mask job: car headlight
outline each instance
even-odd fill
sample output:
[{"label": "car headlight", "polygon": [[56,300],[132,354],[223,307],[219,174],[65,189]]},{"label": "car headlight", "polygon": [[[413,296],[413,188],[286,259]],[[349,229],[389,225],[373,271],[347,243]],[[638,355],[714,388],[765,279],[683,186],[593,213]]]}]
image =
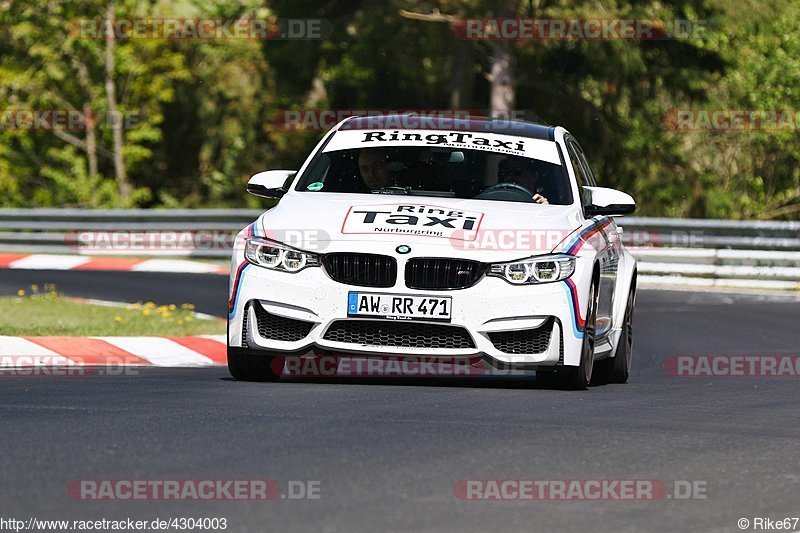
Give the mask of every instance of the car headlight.
[{"label": "car headlight", "polygon": [[307,267],[320,266],[319,255],[299,250],[277,242],[259,238],[247,238],[244,253],[246,259],[251,263],[265,268],[293,273],[298,272]]},{"label": "car headlight", "polygon": [[566,279],[572,275],[575,269],[575,257],[561,254],[533,257],[517,261],[491,264],[487,275],[503,278],[510,283],[518,285],[554,282]]}]

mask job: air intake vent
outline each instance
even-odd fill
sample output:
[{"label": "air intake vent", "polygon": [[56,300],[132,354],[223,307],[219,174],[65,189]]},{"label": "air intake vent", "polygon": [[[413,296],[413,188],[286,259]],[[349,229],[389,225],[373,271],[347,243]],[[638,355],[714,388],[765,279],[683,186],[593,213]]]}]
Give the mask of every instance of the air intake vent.
[{"label": "air intake vent", "polygon": [[334,321],[323,336],[325,340],[362,345],[396,347],[423,348],[456,349],[470,349],[475,347],[473,340],[469,334],[464,328],[457,326],[424,323],[408,321],[364,320],[354,320],[350,319]]},{"label": "air intake vent", "polygon": [[543,324],[539,328],[487,333],[494,346],[503,353],[514,354],[536,354],[545,352],[547,350],[553,327],[554,319],[551,317]]},{"label": "air intake vent", "polygon": [[[294,342],[304,339],[310,332],[315,323],[311,322],[288,318],[272,314],[266,311],[257,301],[253,301],[252,305],[256,316],[256,326],[260,335],[266,339],[287,342]],[[245,320],[243,328],[247,328],[247,323]],[[243,340],[247,336],[243,335]]]}]

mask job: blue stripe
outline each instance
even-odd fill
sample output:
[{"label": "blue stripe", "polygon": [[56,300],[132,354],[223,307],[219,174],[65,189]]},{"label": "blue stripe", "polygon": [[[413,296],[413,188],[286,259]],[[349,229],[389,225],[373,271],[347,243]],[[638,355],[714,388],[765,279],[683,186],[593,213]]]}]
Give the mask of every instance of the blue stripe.
[{"label": "blue stripe", "polygon": [[[246,261],[238,268],[234,281],[235,284],[234,289],[234,297],[232,310],[229,313],[228,317],[231,319],[235,318],[239,292],[241,285],[242,279],[246,269],[251,265]],[[257,228],[257,220],[248,226],[248,231],[244,238],[251,236],[257,236],[256,230]]]},{"label": "blue stripe", "polygon": [[575,240],[567,249],[566,253],[572,255],[574,252],[575,247],[579,245],[583,236],[588,233],[599,227],[599,231],[605,235],[605,231],[604,231],[602,226],[610,221],[609,217],[604,217],[598,220],[593,220],[593,223],[585,228],[579,231],[575,238]]},{"label": "blue stripe", "polygon": [[580,331],[578,325],[578,319],[576,313],[580,312],[579,311],[576,306],[576,301],[573,294],[572,289],[566,280],[561,283],[567,294],[568,299],[571,311],[571,315],[572,319],[571,322],[574,336],[579,339],[583,339],[583,332]]}]

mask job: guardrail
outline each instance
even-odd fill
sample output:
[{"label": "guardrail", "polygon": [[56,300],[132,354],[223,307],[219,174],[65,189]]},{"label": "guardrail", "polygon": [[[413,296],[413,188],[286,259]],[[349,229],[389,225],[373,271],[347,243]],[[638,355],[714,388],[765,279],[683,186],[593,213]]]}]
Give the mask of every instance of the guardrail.
[{"label": "guardrail", "polygon": [[769,221],[744,221],[700,219],[622,217],[619,221],[627,234],[626,241],[635,246],[703,248],[750,250],[775,250],[800,251],[800,222],[790,221],[783,222]]},{"label": "guardrail", "polygon": [[[629,217],[621,217],[618,222],[623,228],[623,239],[640,262],[640,278],[649,283],[692,283],[702,285],[730,285],[784,288],[800,288],[800,222],[742,221]],[[90,253],[81,249],[81,235],[90,232],[128,232],[144,235],[161,232],[219,235],[231,235],[258,217],[262,211],[258,209],[155,209],[95,210],[71,209],[0,209],[0,252],[47,253]],[[119,254],[190,256],[226,259],[230,253],[229,249],[212,247],[191,247],[154,254],[119,250]]]},{"label": "guardrail", "polygon": [[[62,209],[0,209],[0,252],[73,253],[91,253],[81,250],[81,234],[87,232],[127,232],[144,234],[159,232],[209,232],[234,234],[261,214],[264,210],[252,209],[128,209],[104,210]],[[166,255],[228,258],[231,250],[212,248],[194,248],[162,252],[154,255]],[[133,253],[117,249],[117,255]],[[140,251],[137,255],[149,255]],[[114,254],[112,250],[104,254]]]}]

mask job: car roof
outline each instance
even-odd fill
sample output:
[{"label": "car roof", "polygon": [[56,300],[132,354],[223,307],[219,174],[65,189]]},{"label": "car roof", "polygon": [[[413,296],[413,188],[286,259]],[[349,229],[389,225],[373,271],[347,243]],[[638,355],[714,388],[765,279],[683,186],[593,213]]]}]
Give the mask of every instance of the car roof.
[{"label": "car roof", "polygon": [[556,127],[542,124],[519,120],[498,119],[489,117],[477,117],[461,118],[441,116],[419,116],[411,114],[388,114],[357,117],[351,117],[342,121],[338,129],[343,130],[388,129],[416,129],[435,130],[439,129],[503,134],[551,141],[555,140],[555,133]]}]

